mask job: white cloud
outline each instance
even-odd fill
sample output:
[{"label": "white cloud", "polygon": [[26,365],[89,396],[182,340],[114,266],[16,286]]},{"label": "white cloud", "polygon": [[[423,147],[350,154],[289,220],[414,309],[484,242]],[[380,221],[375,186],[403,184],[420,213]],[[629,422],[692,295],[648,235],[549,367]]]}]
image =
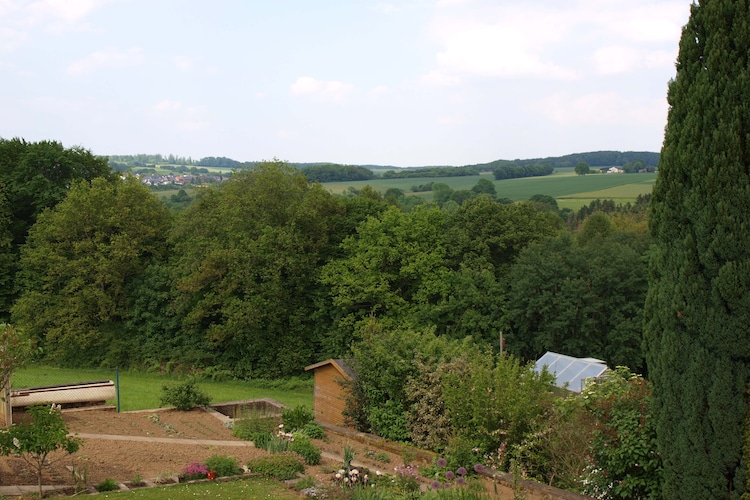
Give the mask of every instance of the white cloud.
[{"label": "white cloud", "polygon": [[189,106],[179,100],[165,99],[158,102],[151,107],[156,117],[164,122],[173,124],[177,128],[181,130],[190,132],[204,130],[209,127],[210,123],[206,115],[206,108],[199,106]]},{"label": "white cloud", "polygon": [[370,94],[373,95],[377,96],[382,95],[386,95],[391,93],[391,89],[387,86],[385,85],[381,85],[375,87],[370,90]]},{"label": "white cloud", "polygon": [[140,48],[134,47],[124,51],[111,47],[95,52],[70,64],[67,69],[68,74],[78,75],[87,74],[101,68],[119,68],[136,66],[144,62],[145,58]]},{"label": "white cloud", "polygon": [[306,76],[298,78],[290,87],[290,95],[297,97],[311,97],[323,100],[341,101],[347,97],[355,89],[354,85],[334,80],[325,81]]},{"label": "white cloud", "polygon": [[593,58],[597,72],[606,75],[623,73],[631,71],[641,66],[642,56],[639,50],[631,46],[617,45],[600,48],[594,54]]},{"label": "white cloud", "polygon": [[[571,79],[576,77],[575,72],[545,57],[543,53],[545,47],[561,40],[564,35],[564,24],[554,10],[531,7],[504,6],[500,8],[473,10],[448,16],[440,15],[433,20],[431,31],[441,48],[436,54],[437,72],[455,77],[462,75],[492,77],[531,76],[554,79]],[[434,76],[425,81],[434,80]]]},{"label": "white cloud", "polygon": [[176,68],[181,71],[186,72],[193,70],[193,62],[191,58],[187,56],[181,55],[173,57],[173,62]]},{"label": "white cloud", "polygon": [[[517,3],[477,0],[469,5],[459,1],[444,0],[437,2],[429,33],[438,46],[435,56],[435,67],[421,79],[426,84],[460,83],[464,77],[476,76],[498,78],[524,76],[560,80],[579,79],[590,69],[580,57],[591,47],[600,47],[588,60],[593,61],[595,71],[601,74],[624,73],[671,63],[675,58],[677,50],[667,51],[663,44],[672,46],[689,14],[689,0],[634,0],[624,3],[614,0],[572,0],[566,3],[540,1]],[[450,6],[450,14],[444,7]]]},{"label": "white cloud", "polygon": [[541,100],[532,105],[532,110],[561,125],[618,125],[639,126],[665,123],[667,108],[666,100],[652,101],[647,101],[635,98],[627,98],[616,92],[595,92],[575,97],[567,93],[558,93]]},{"label": "white cloud", "polygon": [[26,11],[32,15],[43,18],[55,19],[70,23],[80,21],[103,4],[110,0],[40,0],[30,3]]},{"label": "white cloud", "polygon": [[594,52],[593,59],[594,65],[597,73],[605,75],[609,75],[626,73],[644,69],[667,67],[674,62],[676,56],[676,52],[661,50],[644,50],[634,46],[622,45],[613,45],[598,49]]},{"label": "white cloud", "polygon": [[461,78],[452,74],[446,70],[433,70],[421,77],[420,82],[425,85],[432,86],[454,86],[459,84],[462,82]]}]

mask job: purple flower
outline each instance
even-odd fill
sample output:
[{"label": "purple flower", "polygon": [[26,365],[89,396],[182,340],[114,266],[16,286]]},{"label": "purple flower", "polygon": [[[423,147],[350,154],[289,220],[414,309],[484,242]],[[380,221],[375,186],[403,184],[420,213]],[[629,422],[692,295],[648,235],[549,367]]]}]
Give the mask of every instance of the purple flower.
[{"label": "purple flower", "polygon": [[447,462],[445,458],[441,457],[437,459],[437,463],[436,461],[438,467],[445,467],[447,464]]},{"label": "purple flower", "polygon": [[484,471],[484,467],[482,464],[476,463],[473,468],[476,473],[481,473]]},{"label": "purple flower", "polygon": [[456,472],[457,472],[458,475],[463,476],[467,474],[467,470],[463,467],[459,467]]},{"label": "purple flower", "polygon": [[455,476],[454,472],[449,470],[445,473],[445,477],[449,480],[453,480],[455,477]]},{"label": "purple flower", "polygon": [[437,490],[441,488],[441,483],[435,480],[431,484],[431,489],[433,490]]},{"label": "purple flower", "polygon": [[456,485],[461,485],[461,486],[466,484],[466,481],[464,477],[458,477],[456,480]]}]

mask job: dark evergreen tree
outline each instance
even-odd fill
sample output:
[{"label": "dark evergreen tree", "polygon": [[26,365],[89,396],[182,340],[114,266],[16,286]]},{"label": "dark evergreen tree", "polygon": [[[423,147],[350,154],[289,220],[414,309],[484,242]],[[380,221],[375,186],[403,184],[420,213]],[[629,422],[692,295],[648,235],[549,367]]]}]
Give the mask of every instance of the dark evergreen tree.
[{"label": "dark evergreen tree", "polygon": [[650,227],[655,245],[652,252],[645,318],[645,347],[649,374],[654,383],[659,449],[664,461],[665,482],[662,498],[740,498],[745,486],[742,458],[742,426],[748,413],[747,392],[750,371],[750,151],[750,3],[743,0],[703,0],[692,5],[690,19],[683,29],[675,77],[669,84],[668,99],[670,110],[650,212]]}]

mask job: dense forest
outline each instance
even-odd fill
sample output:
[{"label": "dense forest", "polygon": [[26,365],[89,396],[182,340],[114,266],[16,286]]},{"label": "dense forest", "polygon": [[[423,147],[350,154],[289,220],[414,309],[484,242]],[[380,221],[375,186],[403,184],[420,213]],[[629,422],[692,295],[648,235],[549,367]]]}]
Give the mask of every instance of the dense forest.
[{"label": "dense forest", "polygon": [[[456,193],[437,183],[435,203],[414,207],[398,203],[408,197],[382,196],[370,188],[336,197],[308,180],[303,171],[277,160],[235,173],[230,181],[204,189],[187,209],[175,214],[135,179],[114,177],[105,160],[80,149],[65,149],[57,143],[28,143],[15,139],[0,142],[5,230],[3,315],[34,338],[45,360],[65,365],[156,366],[165,363],[228,373],[237,378],[299,374],[305,365],[323,358],[347,356],[368,321],[376,317],[381,324],[431,328],[438,335],[492,344],[504,330],[509,351],[530,359],[555,348],[573,355],[598,357],[642,371],[639,316],[645,291],[643,256],[647,247],[643,214],[628,207],[585,220],[560,216],[553,206],[535,201],[511,204],[495,200],[492,183],[483,179],[455,203]],[[549,306],[562,313],[545,314]]]}]

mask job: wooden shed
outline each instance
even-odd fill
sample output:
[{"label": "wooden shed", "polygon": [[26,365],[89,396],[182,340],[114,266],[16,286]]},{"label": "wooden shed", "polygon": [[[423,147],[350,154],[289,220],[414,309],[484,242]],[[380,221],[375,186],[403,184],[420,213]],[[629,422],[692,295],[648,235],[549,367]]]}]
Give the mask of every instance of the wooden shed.
[{"label": "wooden shed", "polygon": [[306,371],[314,371],[314,411],[316,420],[320,423],[326,423],[338,426],[345,426],[343,412],[345,408],[346,389],[341,385],[341,381],[352,380],[355,375],[343,359],[330,359],[305,367]]}]

